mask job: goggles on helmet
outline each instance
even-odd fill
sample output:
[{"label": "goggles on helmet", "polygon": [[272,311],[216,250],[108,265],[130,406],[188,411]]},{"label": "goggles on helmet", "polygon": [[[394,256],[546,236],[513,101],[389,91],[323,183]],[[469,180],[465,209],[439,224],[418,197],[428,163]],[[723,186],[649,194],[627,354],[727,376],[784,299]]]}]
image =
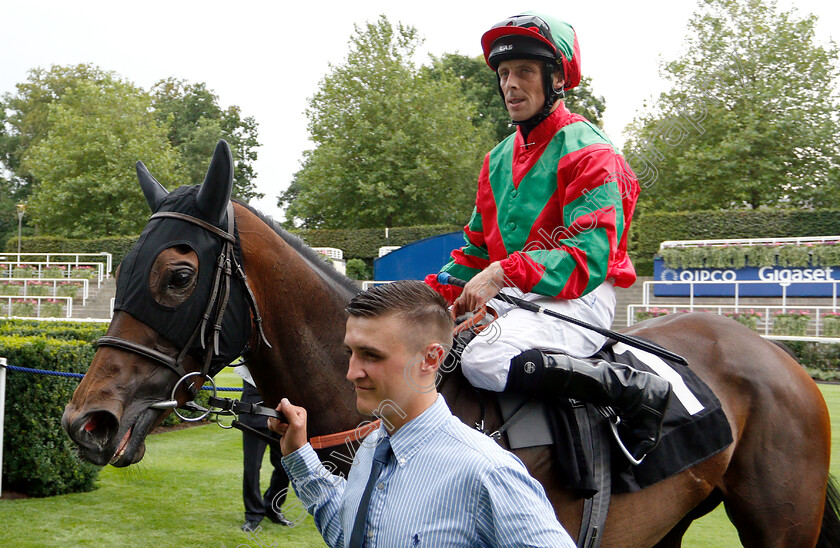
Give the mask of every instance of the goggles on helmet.
[{"label": "goggles on helmet", "polygon": [[[502,60],[516,58],[518,53],[523,58],[553,59],[557,65],[562,67],[566,82],[565,89],[571,89],[578,85],[580,80],[580,55],[576,33],[570,24],[547,15],[532,13],[526,13],[509,17],[490,28],[480,39],[486,63],[495,71]],[[508,41],[499,41],[503,38],[508,38]],[[525,43],[531,43],[526,48]]]},{"label": "goggles on helmet", "polygon": [[[509,38],[516,49],[507,51],[506,58],[530,42],[532,46],[523,51],[526,55],[533,49],[546,50],[539,55],[549,57],[554,60],[558,59],[558,49],[552,38],[550,26],[540,17],[535,15],[517,15],[504,20],[494,26],[482,36],[482,46],[488,64],[495,70],[501,60],[500,55],[505,54],[505,50],[499,51],[498,39]],[[542,43],[543,49],[536,45]],[[523,38],[517,40],[518,36]]]}]

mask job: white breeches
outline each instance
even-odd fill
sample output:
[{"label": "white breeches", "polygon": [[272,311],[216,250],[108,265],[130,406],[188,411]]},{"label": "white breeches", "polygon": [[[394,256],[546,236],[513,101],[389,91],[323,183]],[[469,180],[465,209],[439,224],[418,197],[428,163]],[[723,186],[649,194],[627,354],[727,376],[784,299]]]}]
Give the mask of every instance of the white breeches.
[{"label": "white breeches", "polygon": [[[511,359],[528,349],[537,349],[551,353],[564,353],[574,357],[589,357],[602,347],[607,338],[595,332],[562,320],[518,308],[494,298],[488,304],[499,313],[499,318],[475,337],[464,349],[461,360],[463,373],[470,383],[478,388],[501,392],[506,385]],[[531,302],[543,307],[603,328],[610,328],[614,317],[616,299],[612,281],[607,281],[585,296],[574,300],[556,299],[532,293],[523,294],[516,289],[504,288],[504,292]]]}]

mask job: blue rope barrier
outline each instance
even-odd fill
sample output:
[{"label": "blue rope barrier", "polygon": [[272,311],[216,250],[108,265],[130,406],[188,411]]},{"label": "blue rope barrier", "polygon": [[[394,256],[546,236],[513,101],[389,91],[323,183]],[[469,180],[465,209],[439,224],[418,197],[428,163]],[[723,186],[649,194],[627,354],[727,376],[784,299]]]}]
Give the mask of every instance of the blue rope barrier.
[{"label": "blue rope barrier", "polygon": [[9,365],[8,364],[7,369],[13,371],[17,371],[26,373],[41,374],[55,376],[75,378],[81,378],[85,375],[77,373],[62,372],[36,369]]},{"label": "blue rope barrier", "polygon": [[[8,365],[5,367],[11,371],[15,371],[34,374],[39,374],[69,378],[83,378],[84,374],[65,372],[44,370]],[[222,392],[227,392],[242,391],[242,388],[236,387],[216,387],[216,390]],[[214,389],[209,386],[202,386],[201,389],[211,391]]]}]

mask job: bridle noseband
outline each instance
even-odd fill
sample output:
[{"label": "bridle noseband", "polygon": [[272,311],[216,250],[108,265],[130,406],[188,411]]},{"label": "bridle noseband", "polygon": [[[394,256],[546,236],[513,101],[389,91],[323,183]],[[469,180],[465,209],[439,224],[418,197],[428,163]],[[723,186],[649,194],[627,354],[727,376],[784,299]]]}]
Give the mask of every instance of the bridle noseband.
[{"label": "bridle noseband", "polygon": [[[98,339],[97,344],[122,349],[142,356],[173,371],[179,378],[172,391],[172,399],[178,387],[190,377],[199,375],[212,381],[210,367],[213,355],[219,353],[219,343],[223,317],[230,297],[231,278],[234,273],[244,286],[246,297],[252,313],[252,320],[256,325],[262,342],[271,348],[263,330],[262,319],[253,293],[249,285],[244,271],[236,258],[234,250],[237,243],[233,204],[229,201],[227,207],[228,227],[226,231],[191,215],[169,211],[154,213],[149,219],[172,218],[194,224],[222,239],[222,249],[216,262],[211,292],[202,317],[189,339],[180,351],[177,358],[135,342],[119,337],[107,335]],[[197,338],[205,351],[200,372],[187,372],[182,365]],[[165,400],[151,406],[158,408],[174,407],[173,400]],[[195,398],[196,393],[193,382],[186,386],[191,400]],[[210,337],[207,336],[207,328],[212,319],[212,331]]]}]

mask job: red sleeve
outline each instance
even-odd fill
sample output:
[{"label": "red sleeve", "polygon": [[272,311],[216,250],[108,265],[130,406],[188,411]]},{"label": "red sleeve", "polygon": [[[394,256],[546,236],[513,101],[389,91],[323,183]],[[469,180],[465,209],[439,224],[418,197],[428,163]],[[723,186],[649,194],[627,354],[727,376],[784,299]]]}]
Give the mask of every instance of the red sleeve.
[{"label": "red sleeve", "polygon": [[463,288],[457,286],[440,284],[437,280],[437,274],[428,274],[425,279],[425,283],[445,298],[450,305],[461,295]]}]

